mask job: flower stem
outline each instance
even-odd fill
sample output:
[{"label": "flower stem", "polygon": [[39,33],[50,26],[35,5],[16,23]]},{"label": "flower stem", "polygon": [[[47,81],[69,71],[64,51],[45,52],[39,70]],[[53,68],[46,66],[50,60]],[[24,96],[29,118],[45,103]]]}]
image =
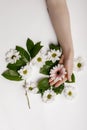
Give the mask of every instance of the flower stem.
[{"label": "flower stem", "polygon": [[23,87],[25,88],[25,94],[28,104],[29,110],[30,108],[30,103],[28,93],[26,89],[26,79]]},{"label": "flower stem", "polygon": [[27,91],[25,91],[25,95],[27,99],[29,110],[30,108],[30,104],[29,97]]}]

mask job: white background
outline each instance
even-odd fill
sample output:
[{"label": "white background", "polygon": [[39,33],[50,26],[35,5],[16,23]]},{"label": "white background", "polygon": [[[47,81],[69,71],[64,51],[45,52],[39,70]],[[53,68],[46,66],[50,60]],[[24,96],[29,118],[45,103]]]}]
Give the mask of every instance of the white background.
[{"label": "white background", "polygon": [[[0,130],[55,130],[87,130],[87,87],[86,83],[87,79],[87,69],[86,69],[78,74],[77,75],[77,81],[75,85],[77,88],[78,93],[76,99],[72,101],[68,101],[61,95],[57,96],[55,101],[53,103],[49,104],[45,104],[43,103],[38,95],[34,95],[30,94],[31,109],[29,110],[27,106],[27,102],[24,93],[22,86],[21,88],[22,83],[18,82],[12,82],[5,79],[1,76],[0,77]],[[5,60],[5,54],[10,48],[14,48],[16,44],[25,47],[25,43],[27,38],[29,37],[35,41],[36,42],[40,40],[46,47],[50,42],[56,42],[56,37],[49,18],[46,8],[45,0],[0,0],[0,73],[1,73],[5,70],[6,64],[4,58]],[[82,56],[86,58],[87,56],[87,5],[87,1],[85,0],[67,0],[67,3],[69,8],[71,19],[71,25],[73,41],[75,53],[75,57],[78,56]]]}]

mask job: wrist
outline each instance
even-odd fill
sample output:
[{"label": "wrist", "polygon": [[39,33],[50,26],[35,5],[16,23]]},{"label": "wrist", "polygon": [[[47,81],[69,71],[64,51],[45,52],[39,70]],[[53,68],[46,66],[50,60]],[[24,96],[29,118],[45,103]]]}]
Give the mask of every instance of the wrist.
[{"label": "wrist", "polygon": [[74,56],[74,49],[73,48],[69,48],[65,50],[64,48],[63,52],[65,59],[69,58],[73,58]]}]

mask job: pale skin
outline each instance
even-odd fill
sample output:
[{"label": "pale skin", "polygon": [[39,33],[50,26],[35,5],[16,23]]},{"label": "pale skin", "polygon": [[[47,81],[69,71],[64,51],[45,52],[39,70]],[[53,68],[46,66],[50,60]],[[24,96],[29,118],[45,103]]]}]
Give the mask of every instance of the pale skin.
[{"label": "pale skin", "polygon": [[58,82],[55,84],[52,82],[50,82],[51,85],[55,85],[55,87],[57,87],[67,80],[71,81],[69,80],[71,80],[71,76],[73,71],[73,62],[74,54],[73,43],[71,34],[70,19],[69,12],[67,7],[66,0],[46,0],[48,10],[51,21],[55,31],[57,37],[59,42],[62,47],[63,51],[63,55],[60,61],[60,63],[63,63],[67,71],[67,74],[63,80]]}]

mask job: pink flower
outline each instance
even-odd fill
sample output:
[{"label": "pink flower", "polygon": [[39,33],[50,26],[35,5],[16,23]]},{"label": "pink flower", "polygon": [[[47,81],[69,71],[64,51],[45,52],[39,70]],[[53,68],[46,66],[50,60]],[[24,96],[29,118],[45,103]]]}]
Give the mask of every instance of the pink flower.
[{"label": "pink flower", "polygon": [[65,69],[63,64],[59,64],[56,66],[52,68],[54,69],[51,69],[50,74],[50,78],[49,82],[53,84],[50,85],[53,85],[57,83],[59,81],[63,80],[65,78],[66,74],[67,74],[66,69]]}]

